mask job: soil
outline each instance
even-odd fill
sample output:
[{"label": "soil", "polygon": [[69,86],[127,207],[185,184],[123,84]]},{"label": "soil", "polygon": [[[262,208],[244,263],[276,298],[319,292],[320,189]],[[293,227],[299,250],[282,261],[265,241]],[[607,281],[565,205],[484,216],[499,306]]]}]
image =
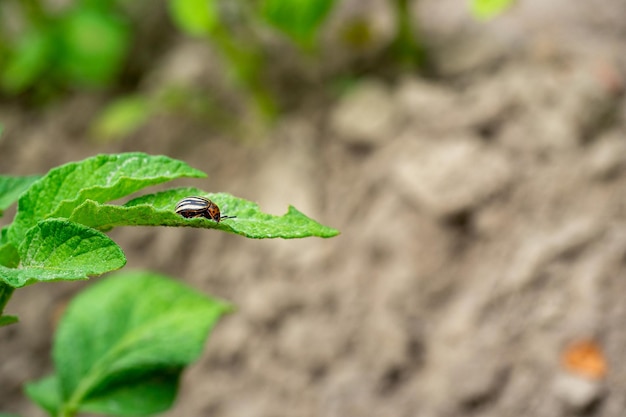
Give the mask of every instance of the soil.
[{"label": "soil", "polygon": [[[0,171],[15,175],[42,173],[55,166],[103,152],[141,151],[179,158],[209,174],[209,179],[176,181],[211,191],[223,191],[259,202],[264,211],[283,215],[290,203],[313,218],[342,231],[335,239],[251,240],[214,231],[167,228],[124,228],[110,233],[128,255],[128,269],[144,268],[172,275],[198,289],[235,303],[239,310],[221,321],[210,337],[204,356],[184,374],[179,399],[167,416],[262,417],[409,416],[432,417],[483,416],[490,417],[621,416],[626,413],[626,369],[620,364],[626,350],[626,161],[624,78],[626,67],[626,5],[617,1],[521,1],[508,13],[492,22],[478,23],[469,18],[458,0],[423,0],[413,9],[430,53],[429,76],[413,73],[394,78],[364,77],[347,93],[330,100],[314,88],[270,130],[249,139],[235,138],[180,115],[157,116],[132,137],[120,142],[99,143],[87,139],[90,118],[103,106],[103,97],[84,93],[71,95],[46,110],[35,110],[5,100],[0,106],[5,133],[0,139]],[[43,416],[21,393],[22,383],[49,374],[51,336],[60,310],[87,283],[36,284],[16,291],[6,312],[20,316],[20,324],[0,329],[0,410],[31,416]],[[583,341],[599,349],[593,359],[606,362],[606,372],[591,372],[587,361],[571,363],[572,343]],[[181,40],[162,58],[192,54],[197,46]],[[158,65],[146,80],[168,77]]]}]

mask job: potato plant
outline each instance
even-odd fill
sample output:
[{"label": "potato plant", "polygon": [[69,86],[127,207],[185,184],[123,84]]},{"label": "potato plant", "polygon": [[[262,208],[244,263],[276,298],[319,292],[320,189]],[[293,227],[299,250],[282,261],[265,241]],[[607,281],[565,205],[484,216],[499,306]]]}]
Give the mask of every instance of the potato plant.
[{"label": "potato plant", "polygon": [[[291,206],[283,217],[263,213],[255,203],[224,193],[208,193],[195,188],[177,188],[142,195],[119,205],[110,203],[147,187],[183,177],[205,177],[204,173],[178,160],[140,152],[97,156],[55,168],[44,176],[18,177],[0,176],[0,213],[17,200],[17,209],[14,221],[0,231],[0,327],[17,322],[17,317],[2,314],[13,292],[22,287],[44,281],[81,280],[119,269],[127,263],[123,250],[104,233],[118,226],[170,226],[214,229],[255,239],[274,238],[332,237],[338,234],[338,230],[319,224]],[[181,372],[200,355],[209,332],[219,318],[233,308],[229,304],[200,293],[165,276],[147,272],[115,273],[90,287],[73,300],[60,321],[53,344],[54,374],[26,385],[26,395],[52,416],[67,417],[86,412],[118,416],[149,415],[167,410],[173,404]],[[218,222],[204,217],[185,218],[175,213],[174,208],[177,202],[189,196],[202,196],[211,200],[229,217]]]}]

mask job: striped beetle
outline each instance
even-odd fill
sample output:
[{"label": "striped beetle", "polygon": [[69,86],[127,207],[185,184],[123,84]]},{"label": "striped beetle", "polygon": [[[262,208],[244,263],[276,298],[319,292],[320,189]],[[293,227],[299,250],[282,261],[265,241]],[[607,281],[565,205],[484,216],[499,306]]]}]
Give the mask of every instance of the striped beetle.
[{"label": "striped beetle", "polygon": [[206,198],[197,196],[191,196],[193,197],[188,197],[178,202],[175,208],[175,212],[186,218],[204,217],[219,223],[221,219],[234,218],[237,216],[221,216],[220,211],[218,206],[210,200]]}]

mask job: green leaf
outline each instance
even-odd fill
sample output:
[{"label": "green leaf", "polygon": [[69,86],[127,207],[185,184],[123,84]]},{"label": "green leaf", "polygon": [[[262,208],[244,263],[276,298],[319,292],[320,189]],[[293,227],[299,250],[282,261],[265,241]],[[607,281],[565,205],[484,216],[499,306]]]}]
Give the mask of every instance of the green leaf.
[{"label": "green leaf", "polygon": [[108,141],[122,138],[134,132],[146,122],[152,113],[153,108],[149,100],[143,96],[129,96],[117,100],[107,106],[104,110],[98,117],[92,127],[93,134],[99,139],[103,141]]},{"label": "green leaf", "polygon": [[[177,188],[136,198],[122,206],[103,204],[88,200],[75,209],[70,218],[72,221],[103,230],[108,230],[117,226],[175,226],[217,229],[251,238],[300,238],[313,236],[324,237],[332,237],[340,233],[335,229],[321,225],[290,206],[286,215],[278,216],[263,213],[257,204],[225,193],[210,194],[194,188]],[[176,203],[186,197],[195,195],[205,196],[218,205],[223,216],[237,216],[232,219],[225,219],[218,223],[212,220],[201,218],[186,219],[176,214],[174,210]]]},{"label": "green leaf", "polygon": [[19,254],[16,247],[11,243],[0,244],[0,265],[12,268],[16,268],[19,264]]},{"label": "green leaf", "polygon": [[54,340],[53,355],[56,372],[54,377],[29,386],[28,395],[46,409],[63,410],[68,414],[75,412],[92,412],[125,416],[151,414],[167,410],[173,403],[181,371],[200,356],[210,331],[220,317],[233,309],[229,304],[210,298],[166,277],[148,273],[136,272],[117,274],[90,287],[72,301],[62,319]]},{"label": "green leaf", "polygon": [[333,7],[335,2],[334,0],[263,0],[260,4],[260,14],[267,22],[282,31],[303,47],[311,47],[315,41],[315,37],[319,28]]},{"label": "green leaf", "polygon": [[14,316],[3,315],[4,309],[6,305],[10,299],[15,289],[5,283],[0,281],[0,327],[12,324],[17,322],[18,318]]},{"label": "green leaf", "polygon": [[0,229],[0,264],[9,267],[17,267],[19,264],[19,255],[16,248],[8,239],[8,232],[9,226]]},{"label": "green leaf", "polygon": [[60,68],[65,77],[76,82],[81,85],[100,86],[109,84],[122,66],[130,41],[130,27],[113,13],[96,7],[79,7],[64,17],[60,22],[58,30],[60,43],[60,48],[58,57]]},{"label": "green leaf", "polygon": [[146,187],[182,177],[206,177],[204,173],[191,167],[183,162],[163,156],[153,156],[142,153],[122,153],[124,154],[100,155],[77,162],[69,163],[53,169],[45,176],[31,186],[19,199],[17,215],[9,230],[8,239],[18,246],[26,231],[39,221],[49,217],[68,218],[76,207],[88,199],[102,203],[120,198]]},{"label": "green leaf", "polygon": [[0,413],[0,417],[21,417],[15,414],[4,413]]},{"label": "green leaf", "polygon": [[4,210],[17,201],[18,197],[27,189],[29,188],[32,183],[42,177],[40,176],[25,176],[21,177],[15,176],[8,176],[0,175],[0,217]]},{"label": "green leaf", "polygon": [[[0,327],[1,327],[17,323],[19,320],[17,316],[3,315],[5,316],[0,316]],[[3,415],[1,414],[0,413],[0,417]]]},{"label": "green leaf", "polygon": [[218,24],[218,14],[214,0],[169,0],[169,11],[172,18],[177,27],[188,34],[194,36],[201,36],[210,34]]},{"label": "green leaf", "polygon": [[8,226],[0,229],[0,265],[2,265],[13,268],[19,266],[19,255],[14,245],[8,241]]},{"label": "green leaf", "polygon": [[470,9],[475,18],[482,20],[488,20],[493,18],[504,12],[508,8],[513,4],[514,0],[471,0]]},{"label": "green leaf", "polygon": [[21,268],[11,268],[0,265],[0,278],[9,285],[16,288],[38,281],[65,280],[73,280],[86,279],[90,276],[99,275],[122,267],[126,262],[125,256],[117,244],[101,232],[79,224],[60,219],[49,219],[40,222],[26,233],[24,240],[18,249],[21,261]]},{"label": "green leaf", "polygon": [[58,381],[55,375],[43,378],[38,381],[29,383],[25,385],[24,389],[27,396],[52,416],[57,414],[61,404],[59,393]]},{"label": "green leaf", "polygon": [[3,70],[1,78],[2,88],[10,93],[19,93],[36,83],[37,80],[49,64],[53,48],[49,31],[42,30],[38,28],[35,30],[31,30],[22,35],[13,52],[7,57],[7,61],[3,65]]},{"label": "green leaf", "polygon": [[8,235],[10,225],[7,225],[0,229],[0,245],[3,245],[9,242]]},{"label": "green leaf", "polygon": [[[118,387],[107,387],[106,391],[85,400],[80,407],[81,412],[108,414],[120,416],[131,416],[146,415],[165,410],[171,407],[177,392],[179,369],[175,375],[164,378],[163,375],[169,375],[166,368],[161,375],[145,376],[136,381],[127,375],[128,379]],[[28,397],[51,415],[57,415],[63,404],[60,394],[61,393],[58,381],[58,375],[52,375],[35,382],[26,384],[25,390]]]},{"label": "green leaf", "polygon": [[18,318],[15,316],[3,315],[4,308],[14,292],[14,288],[10,286],[5,283],[0,281],[0,327],[6,326],[14,323],[18,322]]},{"label": "green leaf", "polygon": [[0,327],[17,322],[17,317],[11,316],[3,316],[4,309],[6,305],[10,299],[14,291],[14,288],[10,286],[5,283],[0,281]]}]

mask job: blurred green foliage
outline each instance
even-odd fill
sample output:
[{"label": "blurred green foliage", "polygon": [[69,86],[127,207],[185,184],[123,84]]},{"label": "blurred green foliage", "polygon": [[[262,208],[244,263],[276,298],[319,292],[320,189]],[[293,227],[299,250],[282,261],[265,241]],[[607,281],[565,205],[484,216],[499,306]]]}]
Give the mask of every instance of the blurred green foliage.
[{"label": "blurred green foliage", "polygon": [[176,25],[183,31],[193,36],[199,36],[209,34],[219,24],[218,19],[218,14],[213,0],[169,0],[169,7],[170,14]]},{"label": "blurred green foliage", "polygon": [[[37,99],[55,98],[65,91],[80,89],[119,89],[122,85],[119,77],[128,61],[128,53],[143,14],[129,12],[135,2],[136,10],[150,6],[152,0],[94,0],[68,0],[55,6],[48,0],[0,0],[0,93],[11,96],[26,93]],[[340,0],[172,0],[165,0],[168,15],[176,29],[186,35],[206,41],[219,56],[233,90],[239,90],[246,123],[273,120],[279,111],[278,86],[267,80],[273,65],[267,45],[280,45],[280,39],[293,43],[297,48],[289,53],[300,51],[308,62],[319,64],[320,32],[329,15],[339,7]],[[143,96],[130,88],[127,98],[116,99],[95,122],[91,131],[101,140],[117,139],[132,133],[155,113],[172,111],[171,101],[165,100],[174,85],[159,85],[157,91]],[[396,35],[383,59],[387,68],[414,69],[423,63],[423,50],[412,27],[408,8],[409,0],[394,0],[391,4],[396,13]],[[229,113],[211,98],[197,101],[201,88],[185,89],[192,96],[178,101],[184,114],[189,112],[185,102],[201,103],[203,118],[209,113]],[[336,40],[349,46],[355,43],[368,43],[371,22],[364,20],[355,33],[350,34],[351,43],[341,38]],[[240,119],[224,125],[241,124]],[[267,41],[273,36],[278,43]]]},{"label": "blurred green foliage", "polygon": [[225,64],[226,69],[236,85],[245,91],[250,98],[252,108],[264,119],[272,119],[277,113],[277,106],[273,95],[263,79],[262,74],[263,69],[266,65],[263,58],[263,49],[261,45],[249,29],[257,23],[253,12],[251,3],[242,1],[233,0],[229,6],[235,11],[230,13],[237,17],[225,17],[223,4],[216,0],[169,0],[169,11],[173,21],[182,32],[194,37],[205,39],[217,50]]},{"label": "blurred green foliage", "polygon": [[116,100],[106,106],[92,125],[91,130],[94,137],[104,141],[122,138],[133,132],[144,124],[152,114],[154,107],[148,98],[142,95],[131,95]]},{"label": "blurred green foliage", "polygon": [[281,0],[264,0],[260,2],[259,8],[260,16],[267,22],[287,35],[300,46],[305,49],[311,49],[315,47],[317,33],[321,25],[335,4],[336,0],[293,0],[289,1]]},{"label": "blurred green foliage", "polygon": [[90,88],[107,86],[114,81],[124,63],[131,38],[131,29],[126,19],[114,2],[89,0],[77,1],[65,8],[54,12],[48,11],[40,0],[3,0],[0,18],[0,86],[6,94],[19,94],[31,89],[39,92],[49,92],[54,93],[67,88]]},{"label": "blurred green foliage", "polygon": [[510,7],[511,7],[515,0],[471,0],[470,5],[470,9],[474,17],[480,20],[488,20],[496,17]]}]

